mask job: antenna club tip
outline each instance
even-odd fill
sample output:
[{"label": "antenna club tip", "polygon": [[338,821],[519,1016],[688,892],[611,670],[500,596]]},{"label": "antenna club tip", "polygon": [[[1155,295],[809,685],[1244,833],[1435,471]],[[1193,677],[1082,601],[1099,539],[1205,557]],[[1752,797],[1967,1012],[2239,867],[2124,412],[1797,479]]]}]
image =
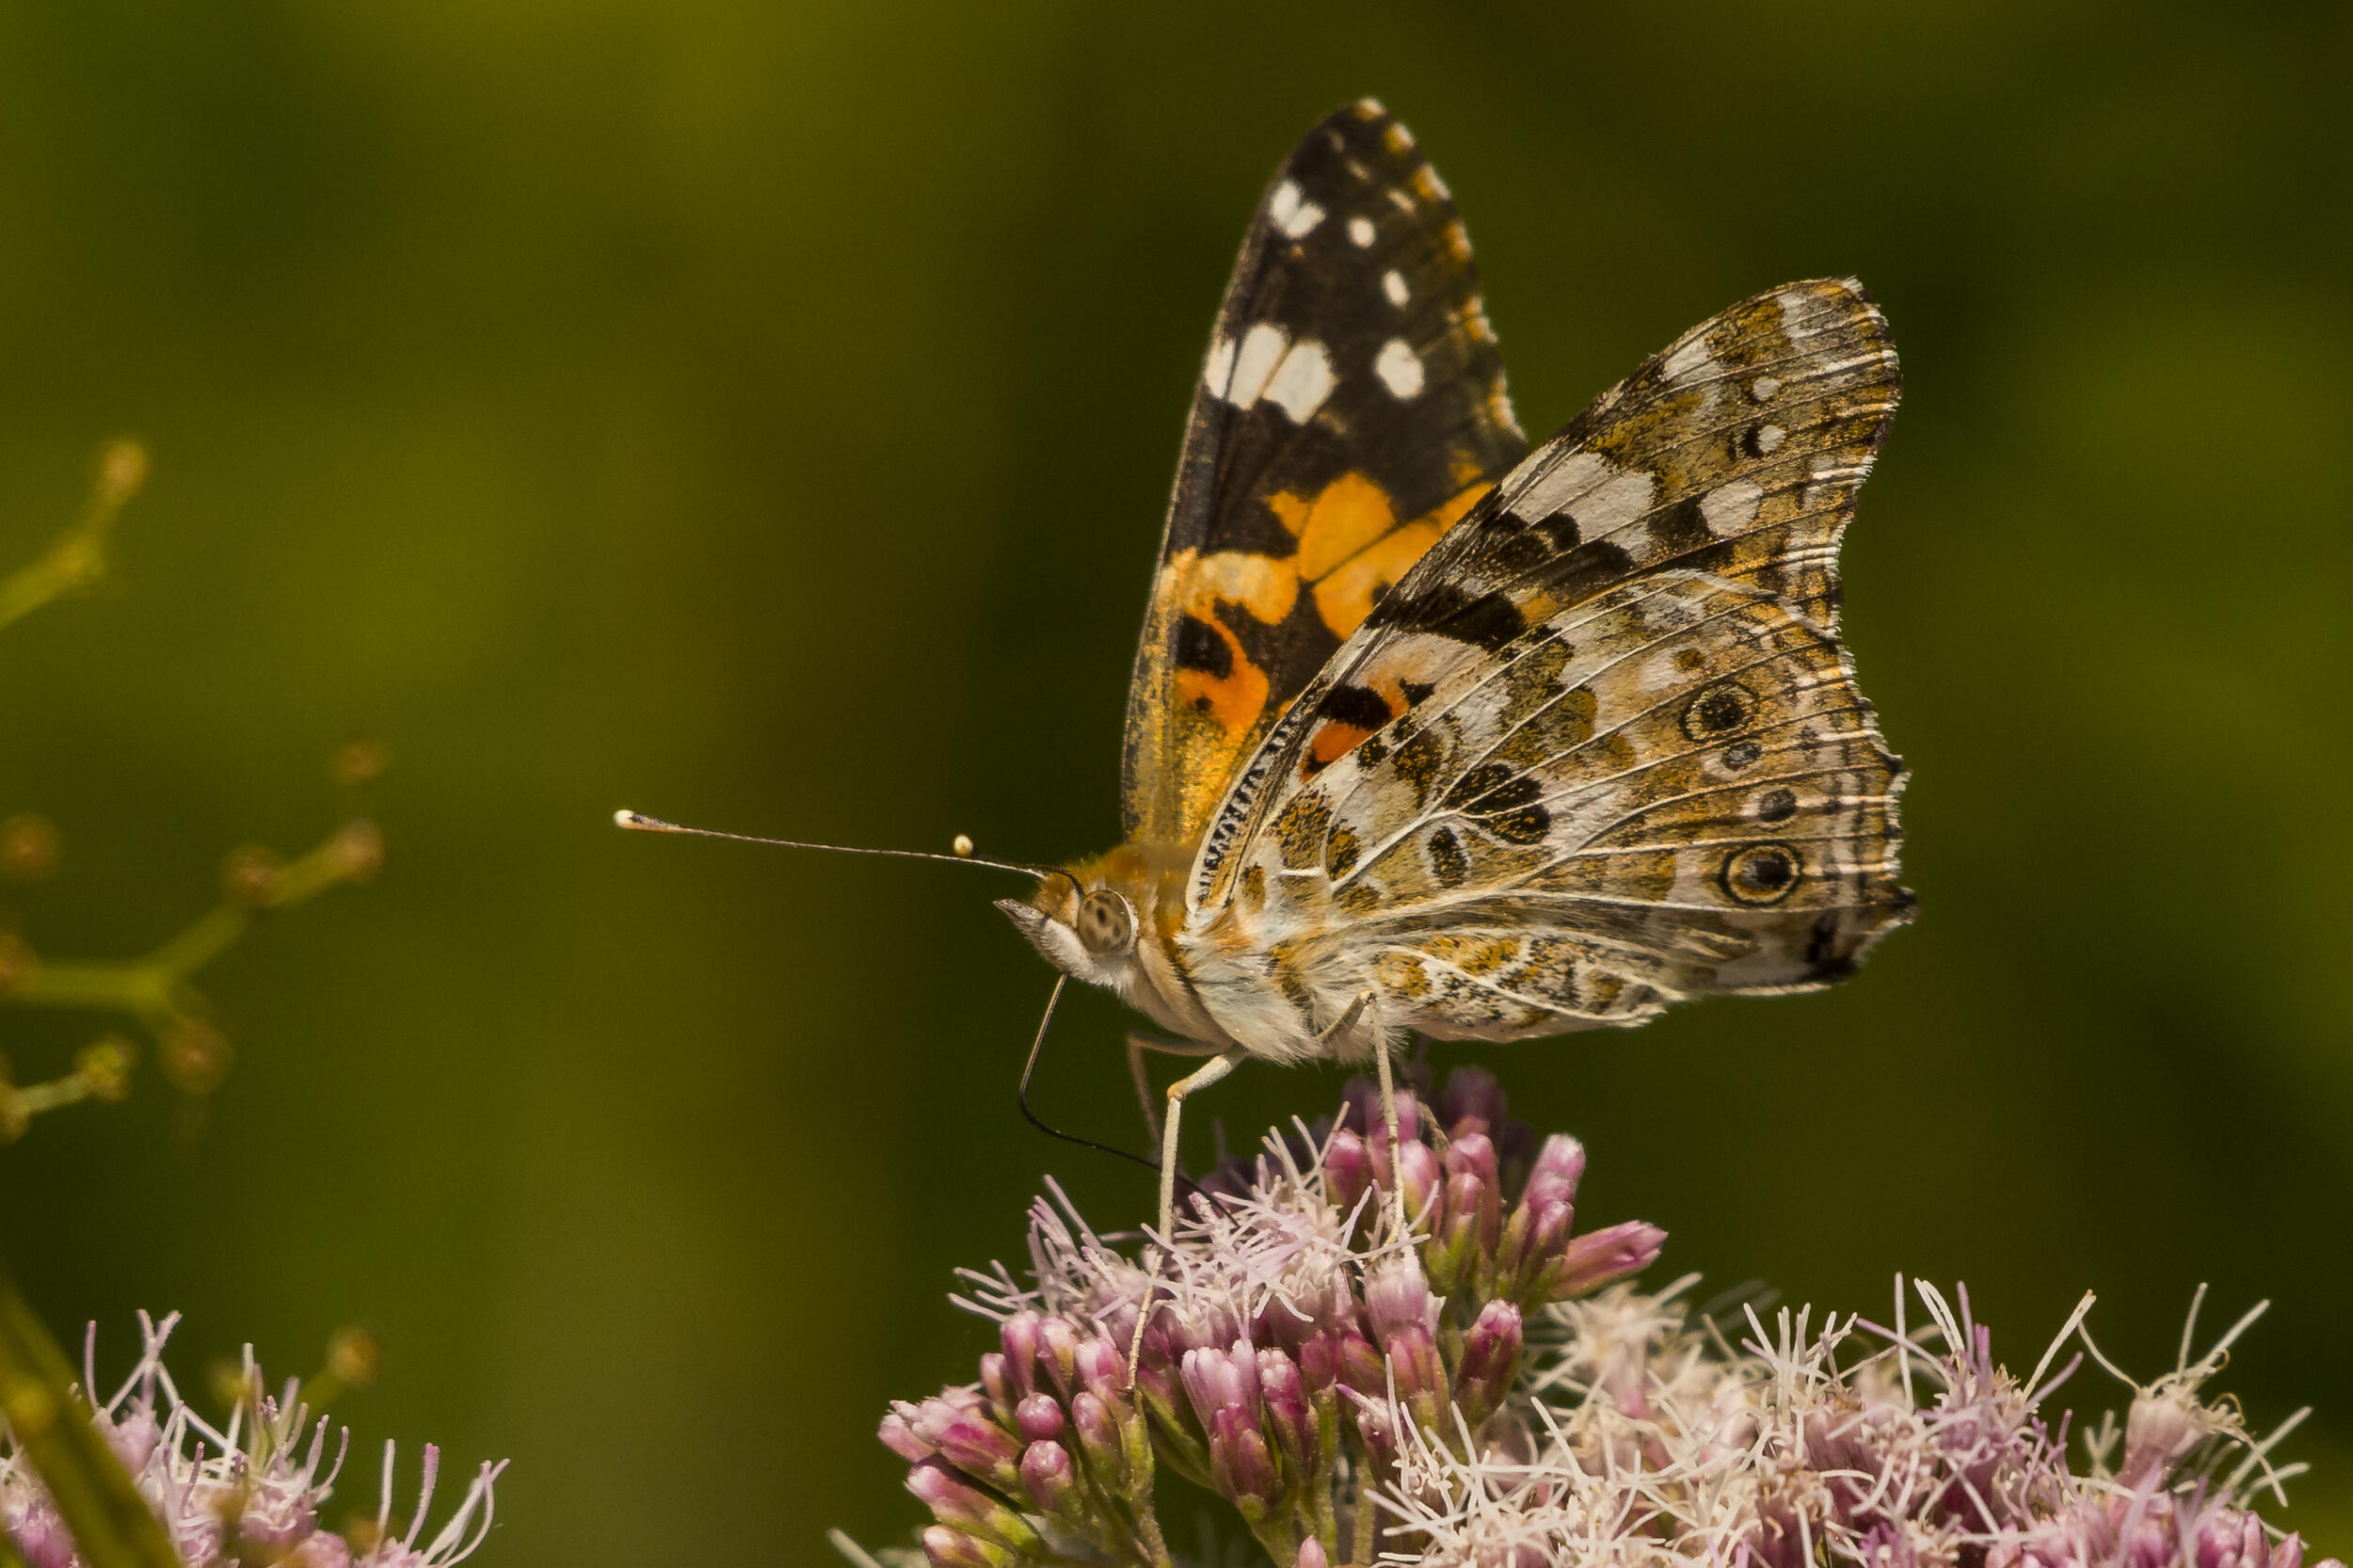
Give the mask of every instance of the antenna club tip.
[{"label": "antenna club tip", "polygon": [[973,840],[968,835],[959,833],[952,840],[952,848],[954,855],[961,858],[969,858],[976,853]]},{"label": "antenna club tip", "polygon": [[670,825],[662,821],[627,808],[615,810],[614,821],[616,825],[624,829],[650,831],[663,831]]}]

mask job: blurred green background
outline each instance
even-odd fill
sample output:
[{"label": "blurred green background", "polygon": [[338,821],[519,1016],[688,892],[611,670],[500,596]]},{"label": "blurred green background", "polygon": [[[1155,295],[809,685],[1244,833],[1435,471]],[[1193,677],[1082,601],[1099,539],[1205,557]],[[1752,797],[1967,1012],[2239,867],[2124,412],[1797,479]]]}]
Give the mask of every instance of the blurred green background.
[{"label": "blurred green background", "polygon": [[[390,1347],[383,1382],[343,1407],[362,1441],[439,1439],[453,1464],[513,1455],[488,1562],[813,1561],[824,1525],[894,1538],[917,1514],[871,1430],[884,1401],[968,1376],[982,1331],[943,1303],[952,1265],[1018,1256],[1021,1207],[1049,1169],[1106,1224],[1143,1216],[1148,1177],[1025,1130],[1010,1089],[1049,976],[988,904],[986,873],[618,836],[611,808],[852,842],[1072,856],[1111,842],[1123,689],[1187,395],[1226,266],[1268,169],[1319,114],[1371,91],[1414,125],[1468,216],[1526,424],[1539,434],[1707,312],[1788,278],[1857,273],[1884,304],[1906,360],[1907,400],[1848,546],[1849,638],[1913,784],[1907,869],[1924,913],[1835,994],[1692,1007],[1638,1033],[1481,1051],[1531,1117],[1590,1142],[1589,1215],[1666,1224],[1670,1268],[1770,1280],[1791,1300],[1883,1312],[1895,1271],[1967,1283],[2012,1366],[2027,1365],[2086,1287],[2105,1348],[2145,1376],[2166,1368],[2193,1287],[2215,1283],[2214,1329],[2259,1296],[2277,1303],[2227,1375],[2260,1425],[2314,1402],[2289,1523],[2353,1551],[2352,964],[2350,510],[2353,21],[2344,6],[1585,6],[805,7],[713,0],[393,4],[20,0],[0,9],[0,559],[31,558],[77,507],[100,440],[137,432],[156,471],[121,526],[120,590],[46,609],[0,638],[0,811],[42,810],[64,830],[65,871],[24,907],[23,933],[46,953],[136,952],[203,908],[232,842],[307,846],[339,820],[325,757],[354,733],[388,741],[386,876],[267,923],[207,978],[240,1058],[192,1140],[151,1068],[127,1105],[57,1112],[0,1156],[0,1243],[54,1325],[101,1320],[103,1366],[128,1361],[134,1306],[185,1309],[184,1366],[250,1340],[280,1372],[309,1371],[336,1324],[371,1323]],[[1072,1127],[1137,1143],[1112,1000],[1085,996],[1056,1025],[1038,1100]],[[1202,1103],[1236,1133],[1332,1102],[1335,1077],[1256,1070]],[[1,1014],[20,1077],[56,1073],[91,1022]]]}]

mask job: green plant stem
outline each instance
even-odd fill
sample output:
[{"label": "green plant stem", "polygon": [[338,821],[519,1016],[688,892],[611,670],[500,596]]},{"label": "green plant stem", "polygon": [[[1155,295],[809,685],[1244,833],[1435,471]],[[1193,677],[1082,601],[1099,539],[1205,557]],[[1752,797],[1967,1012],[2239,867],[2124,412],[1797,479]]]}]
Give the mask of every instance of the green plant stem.
[{"label": "green plant stem", "polygon": [[55,600],[89,587],[106,576],[105,546],[113,523],[130,491],[102,484],[79,519],[62,533],[40,556],[0,580],[0,628],[4,628]]},{"label": "green plant stem", "polygon": [[0,1409],[24,1453],[47,1488],[88,1568],[184,1568],[162,1526],[136,1490],[131,1479],[89,1420],[89,1405],[72,1387],[72,1375],[63,1352],[10,1281],[0,1275]]}]

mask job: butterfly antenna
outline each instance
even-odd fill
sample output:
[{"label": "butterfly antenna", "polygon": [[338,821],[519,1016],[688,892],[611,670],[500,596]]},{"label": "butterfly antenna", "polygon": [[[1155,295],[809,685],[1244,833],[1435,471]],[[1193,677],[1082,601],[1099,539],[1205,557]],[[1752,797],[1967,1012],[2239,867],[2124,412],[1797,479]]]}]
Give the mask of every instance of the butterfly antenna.
[{"label": "butterfly antenna", "polygon": [[971,840],[959,834],[954,841],[956,853],[949,854],[903,849],[847,846],[781,839],[688,826],[624,808],[614,812],[615,824],[627,830],[691,836],[757,844],[976,866],[1047,878],[1068,873],[1059,867],[988,859],[971,854]]},{"label": "butterfly antenna", "polygon": [[1068,977],[1059,974],[1023,1068],[1016,1090],[1016,1101],[1022,1116],[1040,1131],[1052,1138],[1128,1160],[1156,1172],[1160,1169],[1157,1161],[1131,1152],[1063,1131],[1043,1121],[1032,1109],[1028,1100],[1028,1091],[1048,1028]]}]

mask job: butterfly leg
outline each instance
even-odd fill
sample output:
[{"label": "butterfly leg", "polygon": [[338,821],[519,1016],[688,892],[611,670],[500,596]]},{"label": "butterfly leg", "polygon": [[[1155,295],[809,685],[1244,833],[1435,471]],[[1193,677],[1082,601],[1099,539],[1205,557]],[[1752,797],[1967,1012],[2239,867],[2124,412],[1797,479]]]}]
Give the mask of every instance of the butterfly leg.
[{"label": "butterfly leg", "polygon": [[[1389,1143],[1397,1234],[1401,1238],[1409,1234],[1401,1163],[1397,1152],[1400,1147],[1400,1123],[1395,1099],[1392,1064],[1385,1032],[1379,1029],[1376,1022],[1374,1048],[1385,1124]],[[1336,1054],[1349,1033],[1377,1001],[1374,992],[1361,993],[1338,1017],[1317,1036],[1321,1053]]]},{"label": "butterfly leg", "polygon": [[[1186,1096],[1228,1076],[1248,1055],[1242,1048],[1235,1048],[1224,1051],[1198,1069],[1171,1084],[1165,1092],[1167,1106],[1162,1136],[1160,1177],[1159,1235],[1165,1240],[1173,1238],[1175,1190],[1181,1108]],[[1156,1244],[1146,1248],[1144,1271],[1147,1282],[1128,1355],[1129,1381],[1133,1384],[1159,1275],[1160,1247]]]},{"label": "butterfly leg", "polygon": [[1411,1236],[1406,1209],[1399,1119],[1393,1082],[1393,1067],[1385,1037],[1376,1041],[1375,1052],[1384,1117],[1388,1142],[1397,1235],[1402,1240]]},{"label": "butterfly leg", "polygon": [[1130,1032],[1127,1037],[1128,1060],[1150,1138],[1155,1144],[1161,1138],[1161,1123],[1144,1060],[1144,1053],[1150,1051],[1172,1056],[1198,1058],[1218,1055],[1223,1048],[1194,1042],[1168,1040],[1141,1032]]}]

